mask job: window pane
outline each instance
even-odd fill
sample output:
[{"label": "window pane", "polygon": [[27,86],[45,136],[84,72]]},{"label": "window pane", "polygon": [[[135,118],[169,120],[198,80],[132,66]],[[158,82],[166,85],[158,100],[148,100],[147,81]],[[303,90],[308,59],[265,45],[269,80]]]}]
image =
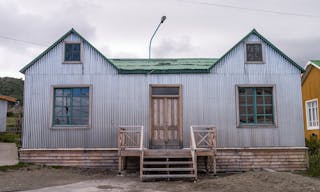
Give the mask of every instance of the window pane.
[{"label": "window pane", "polygon": [[89,97],[81,97],[81,106],[89,106]]},{"label": "window pane", "polygon": [[89,96],[89,88],[81,88],[81,95],[84,96]]},{"label": "window pane", "polygon": [[264,98],[265,100],[265,104],[272,104],[272,96],[265,96]]},{"label": "window pane", "polygon": [[54,124],[57,125],[68,125],[67,118],[65,117],[56,117],[54,120]]},{"label": "window pane", "polygon": [[266,106],[265,109],[265,114],[273,114],[272,106]]},{"label": "window pane", "polygon": [[239,104],[241,105],[246,104],[246,96],[240,96],[239,99]]},{"label": "window pane", "polygon": [[63,95],[66,96],[71,96],[71,89],[67,88],[69,89],[63,89]]},{"label": "window pane", "polygon": [[272,97],[272,88],[264,88],[264,93],[262,94],[267,95],[271,95]]},{"label": "window pane", "polygon": [[273,124],[274,123],[273,120],[273,116],[265,116],[265,124]]},{"label": "window pane", "polygon": [[179,88],[177,87],[153,87],[152,90],[152,95],[179,95]]},{"label": "window pane", "polygon": [[249,105],[253,105],[254,103],[254,99],[253,98],[255,97],[251,96],[248,96],[247,99],[247,104]]},{"label": "window pane", "polygon": [[253,115],[254,113],[254,107],[252,106],[248,106],[247,109],[247,114]]},{"label": "window pane", "polygon": [[249,95],[253,95],[253,88],[246,88],[246,94]]},{"label": "window pane", "polygon": [[262,106],[257,106],[257,114],[264,114],[264,107]]},{"label": "window pane", "polygon": [[254,123],[254,116],[248,116],[248,122],[246,123]]},{"label": "window pane", "polygon": [[263,93],[263,89],[261,88],[256,88],[256,95],[262,95]]},{"label": "window pane", "polygon": [[247,61],[252,62],[256,62],[254,61],[261,62],[263,61],[262,52],[262,44],[258,43],[253,43],[255,44],[246,44],[246,53]]},{"label": "window pane", "polygon": [[246,115],[246,107],[245,106],[241,106],[240,105],[239,110],[240,115]]},{"label": "window pane", "polygon": [[73,101],[72,105],[75,106],[80,106],[81,102],[81,97],[73,97]]},{"label": "window pane", "polygon": [[63,89],[55,89],[55,95],[58,96],[63,96]]},{"label": "window pane", "polygon": [[260,124],[264,124],[264,116],[257,116],[257,123]]},{"label": "window pane", "polygon": [[264,97],[262,96],[258,96],[257,95],[256,100],[257,105],[261,105],[264,104],[263,100],[264,102]]},{"label": "window pane", "polygon": [[247,123],[246,116],[240,116],[240,123]]},{"label": "window pane", "polygon": [[246,93],[246,89],[244,88],[239,88],[239,95],[242,96],[240,95],[245,95]]}]

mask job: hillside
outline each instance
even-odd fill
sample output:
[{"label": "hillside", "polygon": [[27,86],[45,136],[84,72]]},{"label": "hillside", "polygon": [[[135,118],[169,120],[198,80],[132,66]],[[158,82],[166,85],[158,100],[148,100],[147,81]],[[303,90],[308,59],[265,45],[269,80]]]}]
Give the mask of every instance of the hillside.
[{"label": "hillside", "polygon": [[23,92],[24,82],[22,79],[18,79],[9,77],[0,77],[0,93],[1,95],[5,95],[17,98],[19,100],[23,103]]}]

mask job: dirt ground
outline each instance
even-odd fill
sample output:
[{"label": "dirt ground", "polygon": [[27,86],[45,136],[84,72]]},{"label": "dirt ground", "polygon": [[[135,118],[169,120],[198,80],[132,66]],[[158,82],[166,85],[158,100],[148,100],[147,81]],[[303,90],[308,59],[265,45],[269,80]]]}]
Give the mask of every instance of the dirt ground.
[{"label": "dirt ground", "polygon": [[[320,178],[312,178],[298,174],[283,172],[269,172],[261,171],[241,173],[231,174],[221,174],[216,177],[211,176],[201,176],[198,182],[186,181],[178,181],[144,182],[140,182],[138,176],[117,176],[115,172],[111,172],[107,170],[97,169],[56,168],[33,165],[15,170],[0,171],[0,191],[4,192],[37,189],[41,189],[36,191],[80,191],[71,189],[78,187],[86,191],[87,188],[91,191],[105,191],[114,192],[118,191],[135,192],[143,191],[148,192],[170,191],[174,192],[187,191],[189,192],[194,191],[232,192],[240,191],[255,192],[284,192],[289,191],[295,192],[320,191]],[[51,186],[56,186],[58,187],[44,188]]]}]

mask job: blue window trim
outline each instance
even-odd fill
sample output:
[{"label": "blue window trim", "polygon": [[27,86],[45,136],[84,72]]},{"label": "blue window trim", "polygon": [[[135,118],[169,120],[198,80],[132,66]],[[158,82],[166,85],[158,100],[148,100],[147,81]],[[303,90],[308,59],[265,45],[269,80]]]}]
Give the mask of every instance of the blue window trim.
[{"label": "blue window trim", "polygon": [[[54,87],[53,90],[53,99],[52,116],[52,120],[51,124],[52,128],[59,127],[89,127],[90,125],[90,96],[90,86],[86,87]],[[80,89],[80,95],[77,97],[80,97],[80,103],[78,107],[80,108],[78,109],[84,108],[88,108],[88,115],[87,117],[83,116],[84,115],[80,113],[80,118],[84,117],[88,119],[87,123],[85,124],[74,124],[72,123],[72,119],[73,115],[72,110],[74,106],[73,105],[73,98],[74,90],[76,89]],[[66,117],[69,119],[68,124],[55,124],[56,112],[55,112],[57,107],[63,108],[65,106],[60,106],[56,105],[56,97],[65,97],[70,98],[70,103],[68,111],[70,111],[70,114],[65,116],[66,115],[60,115],[57,117]],[[82,101],[81,97],[88,97],[88,106],[86,106],[82,105]],[[62,96],[56,96],[56,91],[57,89],[61,89],[64,91],[63,92]],[[81,93],[83,89],[87,89],[87,95],[85,96],[81,96]],[[70,90],[70,96],[66,96],[64,95],[65,91],[66,90]]]},{"label": "blue window trim", "polygon": [[[254,86],[239,86],[237,87],[238,97],[238,104],[237,102],[238,108],[238,121],[240,126],[246,126],[246,125],[250,126],[254,126],[258,125],[258,126],[262,125],[271,126],[275,125],[275,120],[274,99],[274,91],[273,86],[265,86],[261,87],[257,86],[253,87]],[[265,89],[267,88],[272,90],[272,95],[266,94],[258,95],[263,97],[263,104],[257,104],[257,89]],[[252,89],[252,95],[246,95],[248,94],[242,95],[240,95],[239,91],[241,90],[239,89]],[[271,104],[265,104],[265,97],[267,96],[271,96]],[[273,112],[270,114],[266,113],[266,111],[265,107],[271,106],[272,107],[271,111]],[[240,114],[240,106],[245,106],[245,110],[246,110],[245,114]],[[247,115],[249,114],[248,110],[248,106],[252,106],[253,108],[253,114],[251,115]],[[266,117],[268,116],[272,116],[272,123],[266,123]],[[264,117],[264,122],[262,123],[258,123],[258,119],[259,115]],[[248,104],[248,96],[253,96],[253,102],[252,104]],[[258,114],[257,109],[257,107],[263,107],[263,112],[262,114]],[[240,104],[240,97],[243,96],[241,97],[245,96],[245,104]],[[253,123],[248,123],[248,116],[253,116]],[[241,122],[240,119],[241,115],[243,118],[245,115],[247,123]]]}]

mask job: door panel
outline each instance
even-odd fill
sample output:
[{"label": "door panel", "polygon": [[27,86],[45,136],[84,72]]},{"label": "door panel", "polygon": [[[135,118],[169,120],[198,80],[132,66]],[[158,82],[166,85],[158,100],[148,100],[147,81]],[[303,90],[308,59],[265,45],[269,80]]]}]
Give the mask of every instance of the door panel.
[{"label": "door panel", "polygon": [[181,138],[181,119],[180,121],[181,116],[180,105],[181,105],[180,100],[180,95],[169,95],[164,94],[160,96],[160,95],[155,96],[151,94],[151,103],[150,101],[151,107],[151,148],[180,148],[182,143]]}]

